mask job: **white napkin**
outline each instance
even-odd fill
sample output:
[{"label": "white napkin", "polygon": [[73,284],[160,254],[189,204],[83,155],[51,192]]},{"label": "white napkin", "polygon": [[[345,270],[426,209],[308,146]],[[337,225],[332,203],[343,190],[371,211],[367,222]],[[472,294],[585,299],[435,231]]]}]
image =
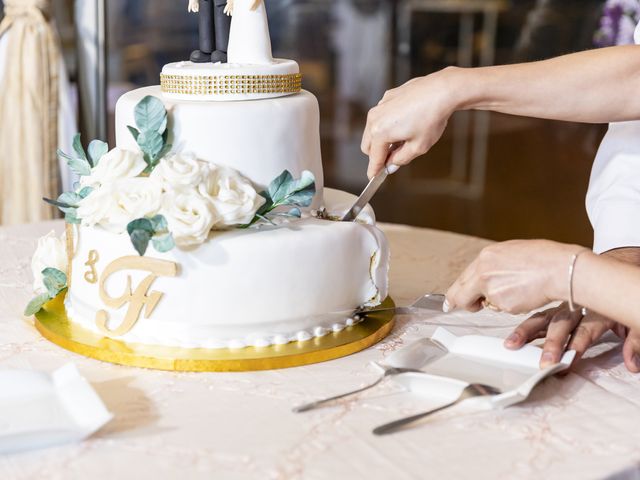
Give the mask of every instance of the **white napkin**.
[{"label": "white napkin", "polygon": [[81,440],[91,435],[112,419],[112,415],[90,385],[79,373],[74,364],[69,364],[49,374],[24,370],[0,370],[0,454],[40,448]]},{"label": "white napkin", "polygon": [[[503,408],[526,400],[533,389],[544,379],[568,368],[575,357],[575,351],[569,351],[564,354],[559,363],[541,370],[539,366],[542,350],[539,346],[527,345],[518,350],[505,349],[502,338],[477,335],[456,336],[440,326],[431,337],[448,351],[420,369],[428,375],[410,373],[394,376],[393,381],[422,396],[444,398],[443,403],[454,400],[469,383],[483,383],[500,389],[502,394],[489,397],[469,399],[465,403],[481,404],[487,408]],[[415,357],[416,343],[394,353],[398,359]],[[403,362],[395,362],[394,367],[404,367]]]}]

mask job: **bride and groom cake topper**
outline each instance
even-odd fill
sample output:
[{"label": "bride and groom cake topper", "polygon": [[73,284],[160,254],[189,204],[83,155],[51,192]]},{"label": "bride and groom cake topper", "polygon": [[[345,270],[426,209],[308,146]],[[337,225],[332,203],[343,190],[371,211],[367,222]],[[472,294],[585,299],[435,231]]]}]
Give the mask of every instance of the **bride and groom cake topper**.
[{"label": "bride and groom cake topper", "polygon": [[199,13],[199,48],[191,53],[190,60],[195,63],[204,63],[211,62],[215,63],[268,64],[273,62],[266,10],[263,0],[189,0],[188,11]]}]

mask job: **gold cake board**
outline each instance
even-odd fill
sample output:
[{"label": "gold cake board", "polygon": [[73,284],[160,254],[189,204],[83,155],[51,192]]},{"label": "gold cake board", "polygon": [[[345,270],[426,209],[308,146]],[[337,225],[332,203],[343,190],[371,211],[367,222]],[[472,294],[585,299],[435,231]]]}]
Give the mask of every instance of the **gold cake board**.
[{"label": "gold cake board", "polygon": [[[331,332],[324,336],[305,341],[265,347],[248,347],[236,349],[190,349],[129,343],[99,335],[68,321],[64,305],[64,294],[64,292],[48,303],[35,316],[35,327],[45,338],[63,348],[88,357],[112,363],[130,366],[172,371],[211,372],[233,372],[278,369],[312,364],[347,356],[372,346],[387,336],[394,326],[393,310],[368,315],[362,322],[338,332]],[[394,307],[392,299],[386,298],[383,307]]]}]

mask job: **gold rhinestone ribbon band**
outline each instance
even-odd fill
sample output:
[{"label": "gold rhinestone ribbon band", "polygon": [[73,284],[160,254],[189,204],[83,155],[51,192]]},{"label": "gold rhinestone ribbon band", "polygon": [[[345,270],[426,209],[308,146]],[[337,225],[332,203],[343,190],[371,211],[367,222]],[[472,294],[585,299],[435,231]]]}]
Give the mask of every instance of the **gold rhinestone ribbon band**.
[{"label": "gold rhinestone ribbon band", "polygon": [[221,75],[217,76],[173,75],[161,74],[161,90],[166,93],[190,95],[218,95],[296,93],[301,90],[302,74],[296,73],[294,74],[266,75]]}]

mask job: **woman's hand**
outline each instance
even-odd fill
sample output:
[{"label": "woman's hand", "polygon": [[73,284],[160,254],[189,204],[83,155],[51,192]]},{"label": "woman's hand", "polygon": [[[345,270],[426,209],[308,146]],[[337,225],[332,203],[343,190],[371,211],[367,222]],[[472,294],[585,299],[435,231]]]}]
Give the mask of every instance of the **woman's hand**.
[{"label": "woman's hand", "polygon": [[199,4],[198,0],[189,0],[188,7],[188,12],[192,12],[196,13],[199,12]]},{"label": "woman's hand", "polygon": [[567,304],[563,302],[560,306],[539,312],[522,322],[505,341],[505,346],[510,349],[519,349],[525,344],[536,339],[545,338],[540,365],[542,369],[559,361],[566,350],[575,350],[576,353],[574,363],[580,359],[589,347],[595,343],[604,333],[611,329],[622,338],[626,337],[627,329],[622,325],[595,312],[588,311],[584,317],[579,309],[571,313]]},{"label": "woman's hand", "polygon": [[227,2],[225,6],[224,12],[227,16],[231,16],[233,14],[234,4],[234,0],[227,0]]},{"label": "woman's hand", "polygon": [[567,272],[573,254],[585,249],[579,246],[562,244],[544,240],[517,240],[496,244],[485,248],[453,284],[447,293],[445,308],[451,310],[458,308],[477,311],[486,306],[514,314],[527,312],[545,305],[555,300],[567,300],[569,295]]},{"label": "woman's hand", "polygon": [[[563,303],[558,307],[539,312],[522,322],[505,341],[505,347],[512,349],[519,349],[525,344],[535,339],[545,338],[541,363],[541,368],[559,361],[564,351],[573,349],[576,353],[574,363],[582,357],[588,348],[597,342],[610,329],[624,341],[623,358],[628,369],[632,372],[636,373],[640,371],[640,330],[630,330],[620,323],[590,310],[583,316],[581,311],[570,312],[567,304]],[[601,256],[612,258],[635,265],[640,267],[640,248],[622,248],[606,252]]]},{"label": "woman's hand", "polygon": [[[400,87],[387,91],[378,105],[369,111],[361,146],[362,151],[369,156],[368,176],[373,178],[387,163],[399,166],[408,164],[415,158],[427,152],[440,138],[447,124],[449,118],[456,109],[457,73],[461,70],[451,67],[439,72],[423,77],[412,79]],[[393,144],[397,147],[389,154],[389,146]]]}]

